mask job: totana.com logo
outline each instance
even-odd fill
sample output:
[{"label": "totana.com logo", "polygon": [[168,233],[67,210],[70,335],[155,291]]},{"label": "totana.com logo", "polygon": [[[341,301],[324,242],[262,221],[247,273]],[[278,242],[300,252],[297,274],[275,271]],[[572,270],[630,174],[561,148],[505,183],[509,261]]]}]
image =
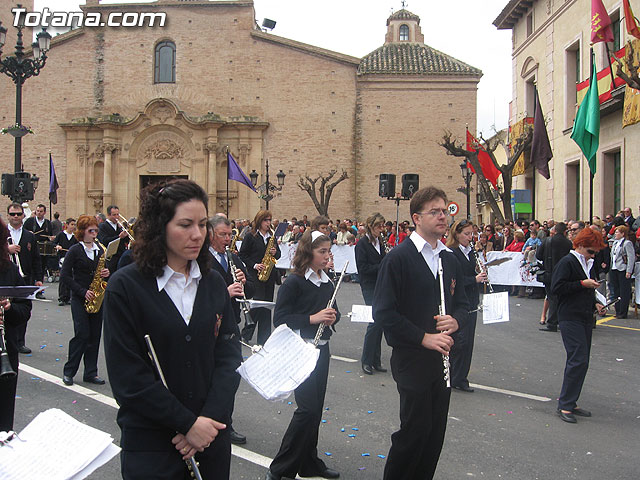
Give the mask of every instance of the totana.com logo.
[{"label": "totana.com logo", "polygon": [[69,28],[82,27],[153,27],[157,26],[164,27],[166,20],[166,12],[147,13],[143,12],[126,12],[112,11],[104,18],[101,12],[73,12],[51,11],[46,7],[40,12],[29,12],[23,7],[16,7],[11,10],[14,15],[13,27],[21,25],[28,27],[65,27]]}]

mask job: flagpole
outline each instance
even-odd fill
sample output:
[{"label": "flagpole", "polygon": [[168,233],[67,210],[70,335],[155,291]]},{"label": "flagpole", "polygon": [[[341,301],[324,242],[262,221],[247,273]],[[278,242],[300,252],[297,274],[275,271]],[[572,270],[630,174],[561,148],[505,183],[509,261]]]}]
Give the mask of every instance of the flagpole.
[{"label": "flagpole", "polygon": [[[593,215],[593,185],[594,175],[589,164],[589,159],[587,159],[588,164],[589,168],[589,175],[590,179],[589,184],[589,222],[591,222]],[[590,51],[590,79],[593,71],[594,63],[594,57],[593,46],[591,46]],[[597,75],[592,79],[597,83]]]},{"label": "flagpole", "polygon": [[229,148],[228,146],[226,147],[227,161],[226,183],[226,213],[227,219],[229,216]]},{"label": "flagpole", "polygon": [[536,168],[533,164],[532,167],[532,216],[531,220],[533,220],[537,217],[535,215],[536,207],[535,209],[536,201]]},{"label": "flagpole", "polygon": [[613,71],[611,60],[611,53],[607,42],[604,42],[605,44],[608,63],[610,69],[611,87],[612,93],[615,88],[615,84],[614,80]]}]

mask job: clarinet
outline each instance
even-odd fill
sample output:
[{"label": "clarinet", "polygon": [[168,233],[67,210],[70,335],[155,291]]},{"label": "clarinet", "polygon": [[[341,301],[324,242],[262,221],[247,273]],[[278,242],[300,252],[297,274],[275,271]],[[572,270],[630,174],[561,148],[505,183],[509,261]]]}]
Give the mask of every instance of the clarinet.
[{"label": "clarinet", "polygon": [[[21,264],[18,253],[15,254],[10,254],[10,256],[14,264],[16,264],[18,268],[20,276],[25,279],[25,275],[22,269]],[[11,236],[7,237],[8,245],[12,245],[13,241]]]},{"label": "clarinet", "polygon": [[[446,315],[445,295],[444,290],[443,269],[442,264],[442,260],[438,257],[438,270],[439,278],[440,294],[440,298],[439,315]],[[451,387],[450,378],[450,363],[448,354],[443,354],[444,379],[446,382],[447,389]]]},{"label": "clarinet", "polygon": [[474,242],[470,243],[472,249],[472,253],[475,255],[476,261],[476,266],[475,270],[478,275],[483,273],[487,276],[487,280],[486,282],[489,288],[490,293],[494,293],[493,288],[488,278],[488,270],[486,266],[476,251]]},{"label": "clarinet", "polygon": [[[240,283],[235,272],[236,266],[233,260],[232,250],[227,245],[225,252],[227,257],[228,265],[230,271],[234,282]],[[245,318],[245,323],[255,323],[251,318],[246,296],[243,289],[242,300],[240,300],[241,308],[243,314]]]},{"label": "clarinet", "polygon": [[[152,342],[149,334],[144,336],[149,351],[149,355],[155,367],[164,386],[168,391],[168,386],[161,367]],[[188,469],[191,477],[197,480],[203,480],[195,457],[191,457],[189,460],[185,460]]]},{"label": "clarinet", "polygon": [[0,304],[0,379],[6,379],[15,378],[17,374],[13,369],[11,365],[6,346],[5,338],[4,315],[5,311],[3,306]]},{"label": "clarinet", "polygon": [[[347,260],[344,265],[339,278],[335,286],[333,294],[331,298],[328,303],[326,308],[332,308],[333,305],[336,299],[336,297],[346,271],[347,266],[349,262]],[[317,331],[313,341],[313,345],[317,347],[325,328],[325,323],[320,323]]]}]

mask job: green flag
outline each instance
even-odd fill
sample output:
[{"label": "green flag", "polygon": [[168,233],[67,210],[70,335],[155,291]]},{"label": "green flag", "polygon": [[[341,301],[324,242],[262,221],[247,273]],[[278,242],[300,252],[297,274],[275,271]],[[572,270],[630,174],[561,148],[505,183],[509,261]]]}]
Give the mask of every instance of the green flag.
[{"label": "green flag", "polygon": [[595,175],[596,171],[596,154],[599,144],[600,114],[600,108],[595,61],[594,63],[590,78],[589,88],[585,97],[580,105],[574,122],[573,131],[571,137],[580,148],[587,159],[592,174]]}]

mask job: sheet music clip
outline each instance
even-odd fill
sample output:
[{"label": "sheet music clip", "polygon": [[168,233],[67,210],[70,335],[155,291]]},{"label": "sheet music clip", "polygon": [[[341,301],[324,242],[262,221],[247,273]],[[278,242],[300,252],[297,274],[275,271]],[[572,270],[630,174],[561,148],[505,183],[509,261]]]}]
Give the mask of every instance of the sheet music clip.
[{"label": "sheet music clip", "polygon": [[260,345],[251,345],[241,340],[240,339],[240,344],[250,349],[253,355],[254,354],[261,352],[263,349],[264,348]]},{"label": "sheet music clip", "polygon": [[15,431],[11,431],[7,432],[3,431],[1,432],[0,433],[0,446],[7,446],[11,448],[13,448],[10,442],[15,438],[22,442],[26,441],[22,440]]}]

